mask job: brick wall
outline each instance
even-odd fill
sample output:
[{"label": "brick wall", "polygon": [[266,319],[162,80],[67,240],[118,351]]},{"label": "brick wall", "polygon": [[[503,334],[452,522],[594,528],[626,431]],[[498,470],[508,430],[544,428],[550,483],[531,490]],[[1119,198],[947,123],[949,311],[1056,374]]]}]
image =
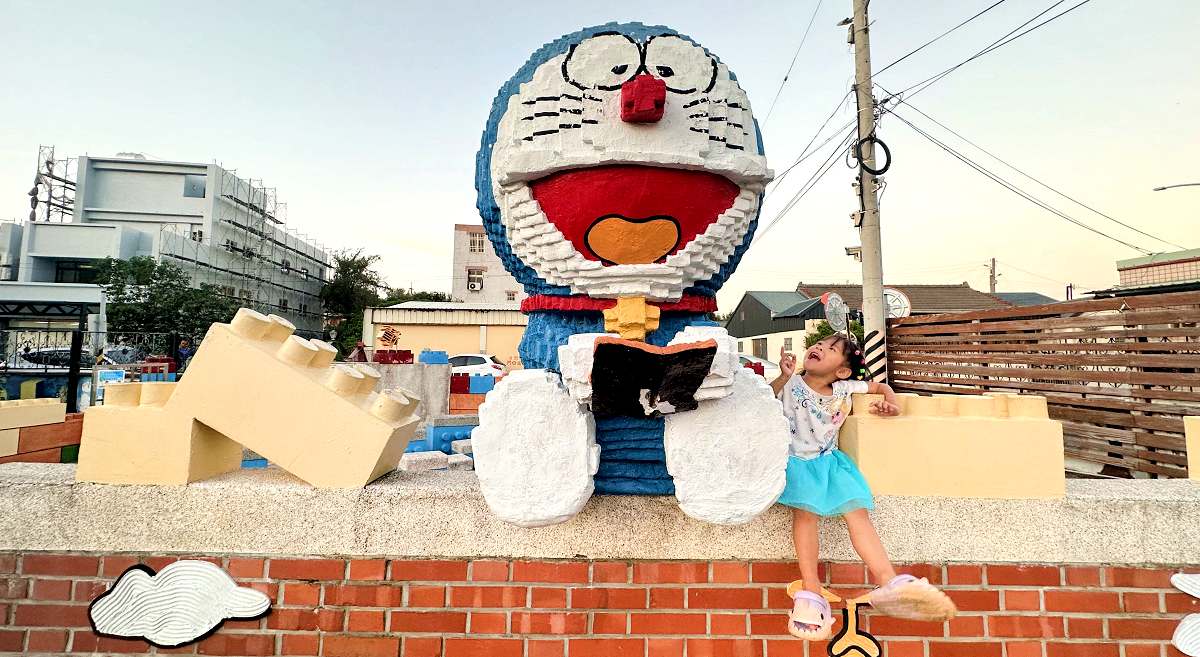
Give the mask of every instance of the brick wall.
[{"label": "brick wall", "polygon": [[[777,562],[672,562],[332,559],[220,556],[204,558],[220,565],[243,584],[265,591],[275,603],[270,615],[261,620],[228,622],[216,635],[184,649],[156,652],[216,655],[291,655],[449,657],[684,657],[761,655],[795,657],[825,655],[824,645],[806,645],[785,635],[785,610],[791,606],[782,585],[799,576],[793,564]],[[1161,657],[1182,655],[1168,644],[1179,618],[1198,609],[1197,601],[1171,588],[1168,579],[1176,569],[1034,565],[915,565],[905,569],[943,585],[959,606],[960,616],[948,623],[915,623],[864,614],[864,626],[885,645],[885,657]],[[0,653],[149,653],[146,643],[97,637],[88,630],[87,604],[129,566],[139,561],[159,569],[179,556],[0,553]],[[864,567],[851,563],[822,564],[826,584],[839,594],[852,596],[866,589]]]}]

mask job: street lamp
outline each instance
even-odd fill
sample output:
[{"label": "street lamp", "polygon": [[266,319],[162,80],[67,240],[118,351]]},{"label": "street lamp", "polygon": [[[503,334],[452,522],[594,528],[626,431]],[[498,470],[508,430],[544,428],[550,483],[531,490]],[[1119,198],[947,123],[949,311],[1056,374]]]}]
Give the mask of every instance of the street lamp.
[{"label": "street lamp", "polygon": [[1186,183],[1166,186],[1158,187],[1153,188],[1153,191],[1161,191],[1165,190],[1179,187],[1196,186],[1200,186],[1200,182],[1193,183]]}]

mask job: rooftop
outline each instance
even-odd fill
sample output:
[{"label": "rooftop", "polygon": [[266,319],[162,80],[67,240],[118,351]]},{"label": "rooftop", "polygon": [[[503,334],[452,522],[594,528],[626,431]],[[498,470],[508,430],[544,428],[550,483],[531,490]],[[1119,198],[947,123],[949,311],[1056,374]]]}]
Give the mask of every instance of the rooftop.
[{"label": "rooftop", "polygon": [[1189,260],[1200,259],[1200,248],[1187,250],[1154,254],[1147,256],[1116,261],[1118,270]]},{"label": "rooftop", "polygon": [[1049,304],[1058,302],[1058,300],[1043,294],[1034,292],[997,292],[993,295],[1015,306],[1023,307]]},{"label": "rooftop", "polygon": [[520,311],[520,302],[484,303],[448,302],[409,301],[387,307],[396,309],[423,311]]},{"label": "rooftop", "polygon": [[[971,288],[967,282],[954,285],[937,284],[933,285],[895,285],[887,284],[886,287],[896,289],[908,296],[914,313],[925,314],[1006,308],[1015,305],[998,297]],[[802,282],[797,285],[797,292],[809,297],[816,298],[827,292],[835,292],[852,308],[861,310],[862,298],[862,285],[846,284],[809,283]]]},{"label": "rooftop", "polygon": [[765,306],[772,313],[772,317],[777,318],[798,316],[813,305],[821,303],[819,299],[811,298],[797,292],[783,291],[747,291],[745,294],[755,299]]}]

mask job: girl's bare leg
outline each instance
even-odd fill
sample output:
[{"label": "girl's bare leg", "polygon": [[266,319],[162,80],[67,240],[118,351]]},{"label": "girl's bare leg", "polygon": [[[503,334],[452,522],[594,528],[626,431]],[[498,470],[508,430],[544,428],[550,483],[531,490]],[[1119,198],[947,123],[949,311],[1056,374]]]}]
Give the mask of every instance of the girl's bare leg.
[{"label": "girl's bare leg", "polygon": [[818,571],[819,549],[818,526],[818,516],[809,512],[798,509],[793,509],[793,540],[805,590],[821,595],[821,583]]},{"label": "girl's bare leg", "polygon": [[[853,546],[870,571],[873,579],[878,586],[884,586],[894,578],[897,574],[888,558],[886,551],[872,522],[866,509],[857,509],[843,515],[845,520]],[[796,549],[799,553],[799,542]]]}]

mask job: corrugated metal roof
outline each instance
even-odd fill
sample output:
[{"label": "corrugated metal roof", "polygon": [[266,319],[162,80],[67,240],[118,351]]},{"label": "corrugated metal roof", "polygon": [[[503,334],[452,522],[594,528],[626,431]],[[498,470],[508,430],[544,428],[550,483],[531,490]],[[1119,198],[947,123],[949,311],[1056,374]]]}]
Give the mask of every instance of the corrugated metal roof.
[{"label": "corrugated metal roof", "polygon": [[809,297],[794,291],[748,291],[744,294],[751,296],[772,312],[776,316],[784,316],[791,309],[812,300]]},{"label": "corrugated metal roof", "polygon": [[[466,304],[427,302],[409,302],[386,308],[369,308],[364,311],[364,323],[382,324],[504,326],[524,326],[528,324],[527,316],[520,312],[519,306],[514,307],[510,304]],[[496,306],[503,305],[503,308],[483,308],[480,306]],[[407,303],[418,303],[419,307],[410,307]],[[438,307],[426,307],[436,304]]]},{"label": "corrugated metal roof", "polygon": [[520,302],[476,303],[451,302],[410,301],[390,306],[388,308],[424,311],[443,310],[505,311],[513,310],[520,311]]}]

